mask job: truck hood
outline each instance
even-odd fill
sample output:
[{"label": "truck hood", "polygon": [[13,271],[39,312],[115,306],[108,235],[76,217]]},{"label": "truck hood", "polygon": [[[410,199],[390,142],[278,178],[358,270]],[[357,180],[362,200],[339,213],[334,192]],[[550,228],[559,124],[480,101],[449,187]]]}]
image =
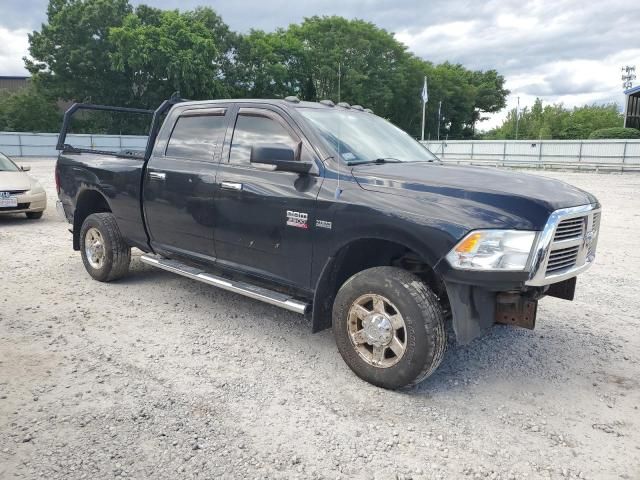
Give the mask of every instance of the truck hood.
[{"label": "truck hood", "polygon": [[28,175],[21,171],[13,172],[15,171],[0,171],[0,191],[30,190],[31,186],[31,181]]},{"label": "truck hood", "polygon": [[424,215],[443,215],[450,218],[456,218],[461,225],[478,228],[497,228],[542,229],[551,211],[574,206],[597,203],[597,199],[592,195],[564,182],[548,178],[489,167],[459,166],[425,162],[408,162],[404,163],[370,164],[353,167],[352,174],[359,185],[365,190],[389,194],[404,198],[395,202],[397,209]]},{"label": "truck hood", "polygon": [[354,167],[353,174],[360,186],[366,190],[381,191],[398,195],[413,196],[423,193],[434,193],[471,198],[486,199],[491,196],[508,196],[528,199],[544,206],[550,211],[584,204],[597,203],[597,199],[591,194],[559,180],[505,170],[500,170],[494,167],[456,166],[425,162],[405,163],[371,164]]}]

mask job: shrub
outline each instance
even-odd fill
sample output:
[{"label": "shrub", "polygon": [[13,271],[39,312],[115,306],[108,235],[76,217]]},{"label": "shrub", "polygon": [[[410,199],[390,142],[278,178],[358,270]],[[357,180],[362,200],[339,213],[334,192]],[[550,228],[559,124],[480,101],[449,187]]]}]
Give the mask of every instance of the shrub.
[{"label": "shrub", "polygon": [[4,91],[0,91],[0,131],[45,132],[55,132],[59,130],[61,114],[55,102],[46,96],[37,91],[34,87],[30,86],[22,90],[11,93]]},{"label": "shrub", "polygon": [[631,128],[613,127],[614,128],[606,128],[593,131],[589,136],[589,139],[640,139],[640,130],[635,129]]}]

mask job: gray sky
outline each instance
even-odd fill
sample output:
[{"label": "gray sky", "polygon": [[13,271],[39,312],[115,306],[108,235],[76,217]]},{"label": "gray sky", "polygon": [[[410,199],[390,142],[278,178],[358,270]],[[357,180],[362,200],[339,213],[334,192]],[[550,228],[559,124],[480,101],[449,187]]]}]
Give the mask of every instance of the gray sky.
[{"label": "gray sky", "polygon": [[[246,31],[252,28],[271,30],[301,21],[307,15],[337,15],[368,20],[392,32],[416,54],[434,62],[448,61],[479,69],[495,68],[507,78],[507,86],[512,92],[508,105],[513,108],[519,95],[521,106],[532,104],[537,95],[547,102],[563,102],[568,106],[613,101],[622,102],[620,67],[625,64],[640,64],[640,4],[636,1],[608,0],[490,0],[486,1],[440,0],[423,1],[415,0],[307,0],[300,2],[281,0],[208,1],[202,0],[150,0],[143,2],[133,0],[132,3],[146,3],[155,7],[188,9],[200,5],[213,6],[233,30]],[[45,18],[47,0],[0,0],[0,75],[24,74],[21,57],[27,52],[27,33],[38,27]],[[488,129],[504,117],[503,112],[481,126]]]}]

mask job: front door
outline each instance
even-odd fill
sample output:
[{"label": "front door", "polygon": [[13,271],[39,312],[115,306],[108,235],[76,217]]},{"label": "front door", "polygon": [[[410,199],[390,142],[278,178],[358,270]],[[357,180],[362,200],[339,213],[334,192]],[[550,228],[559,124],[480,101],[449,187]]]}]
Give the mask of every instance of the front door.
[{"label": "front door", "polygon": [[159,253],[183,255],[210,262],[216,260],[213,236],[214,220],[214,196],[216,171],[226,127],[226,108],[188,110],[181,113],[175,124],[163,151],[154,153],[148,163],[143,194],[145,217],[153,249]]},{"label": "front door", "polygon": [[225,147],[217,178],[215,243],[218,262],[232,268],[297,287],[309,288],[312,247],[312,226],[315,221],[315,202],[321,183],[315,163],[312,172],[305,174],[273,170],[273,166],[250,163],[251,148],[255,145],[266,144],[286,144],[295,150],[301,148],[301,158],[314,162],[315,155],[307,142],[277,111],[266,108],[241,107],[236,115],[232,139],[229,146]]}]

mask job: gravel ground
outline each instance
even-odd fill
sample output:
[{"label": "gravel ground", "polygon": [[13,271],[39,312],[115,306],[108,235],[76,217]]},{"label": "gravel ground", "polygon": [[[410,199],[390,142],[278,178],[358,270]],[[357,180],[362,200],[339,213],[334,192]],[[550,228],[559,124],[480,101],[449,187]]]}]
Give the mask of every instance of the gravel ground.
[{"label": "gravel ground", "polygon": [[385,391],[358,380],[341,360],[329,330],[312,336],[309,323],[303,317],[143,265],[135,254],[129,278],[109,285],[91,281],[72,245],[68,227],[56,217],[52,159],[30,161],[33,175],[41,181],[49,193],[49,207],[41,221],[30,221],[20,216],[0,220],[0,478],[287,478],[426,479],[475,478],[506,479],[535,478],[640,479],[640,338],[639,297],[640,176],[632,174],[545,173],[596,193],[604,207],[597,265],[580,278],[575,302],[547,298],[541,301],[536,331],[499,326],[467,347],[451,347],[437,373],[415,389],[402,392]]}]

